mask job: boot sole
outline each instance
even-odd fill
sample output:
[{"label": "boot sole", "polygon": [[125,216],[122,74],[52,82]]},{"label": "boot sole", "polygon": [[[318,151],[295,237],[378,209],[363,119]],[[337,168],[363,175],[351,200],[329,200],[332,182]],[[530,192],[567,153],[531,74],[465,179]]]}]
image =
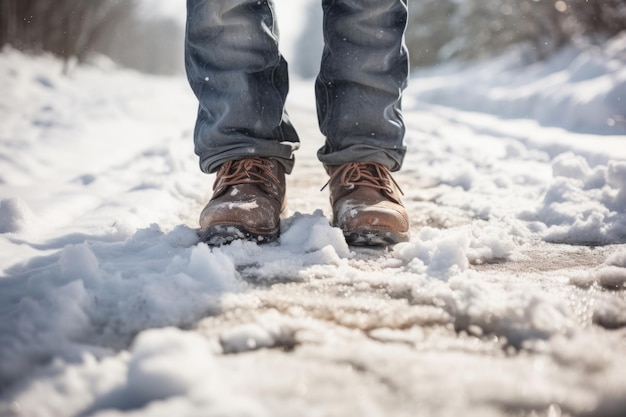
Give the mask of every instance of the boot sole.
[{"label": "boot sole", "polygon": [[409,232],[375,231],[367,230],[365,231],[358,231],[344,234],[347,243],[352,246],[365,246],[382,247],[394,245],[398,243],[409,241]]},{"label": "boot sole", "polygon": [[199,229],[197,233],[201,241],[211,246],[220,246],[229,244],[236,240],[243,240],[261,243],[269,243],[277,240],[280,235],[280,230],[278,229],[269,233],[253,233],[241,226],[229,225],[230,226],[220,225],[212,226],[205,229]]}]

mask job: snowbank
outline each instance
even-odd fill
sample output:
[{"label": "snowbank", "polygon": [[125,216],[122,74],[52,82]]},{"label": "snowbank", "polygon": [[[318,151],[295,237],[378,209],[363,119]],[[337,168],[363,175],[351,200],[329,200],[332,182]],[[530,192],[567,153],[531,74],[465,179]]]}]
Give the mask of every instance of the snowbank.
[{"label": "snowbank", "polygon": [[0,282],[2,289],[0,299],[4,309],[4,319],[0,325],[0,371],[2,384],[26,372],[38,363],[54,357],[77,361],[87,345],[93,346],[96,354],[105,352],[95,346],[114,349],[122,347],[139,331],[149,328],[175,325],[188,326],[207,313],[219,311],[218,296],[226,291],[236,291],[242,287],[233,263],[225,254],[212,252],[206,245],[198,245],[195,231],[181,226],[166,235],[155,226],[140,231],[125,241],[117,243],[86,242],[78,245],[67,245],[59,253],[8,270],[9,277]]},{"label": "snowbank", "polygon": [[578,132],[622,135],[626,133],[626,31],[621,33],[602,47],[570,46],[544,61],[524,67],[522,52],[510,53],[496,60],[461,66],[454,64],[415,72],[411,91],[416,92],[418,100],[479,112],[485,112],[507,118],[522,118],[533,119],[546,126],[557,126]]}]

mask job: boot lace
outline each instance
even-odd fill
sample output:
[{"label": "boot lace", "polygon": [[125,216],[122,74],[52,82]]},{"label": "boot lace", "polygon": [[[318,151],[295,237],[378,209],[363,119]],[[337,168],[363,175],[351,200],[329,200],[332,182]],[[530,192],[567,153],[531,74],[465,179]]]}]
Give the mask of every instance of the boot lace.
[{"label": "boot lace", "polygon": [[363,186],[378,189],[389,194],[393,194],[392,182],[402,195],[404,194],[399,186],[392,176],[388,168],[381,164],[373,162],[351,162],[343,165],[332,174],[329,180],[322,189],[323,190],[332,182],[338,179],[341,187],[352,189],[358,186]]},{"label": "boot lace", "polygon": [[214,190],[219,185],[222,187],[226,187],[243,184],[261,184],[269,187],[273,183],[279,183],[280,181],[272,171],[274,162],[264,158],[246,158],[242,159],[229,161],[223,164],[218,173],[214,186]]}]

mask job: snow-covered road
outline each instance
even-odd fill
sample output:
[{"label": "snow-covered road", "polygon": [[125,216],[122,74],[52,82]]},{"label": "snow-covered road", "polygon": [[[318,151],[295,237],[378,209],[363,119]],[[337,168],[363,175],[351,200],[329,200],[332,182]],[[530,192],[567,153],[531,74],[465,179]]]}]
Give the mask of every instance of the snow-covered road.
[{"label": "snow-covered road", "polygon": [[329,227],[327,193],[318,191],[328,179],[314,155],[323,140],[317,129],[311,81],[294,81],[288,107],[303,141],[294,173],[288,179],[289,208],[279,243],[261,246],[245,241],[214,249],[198,243],[194,230],[199,211],[211,192],[212,178],[199,173],[190,138],[196,104],[183,78],[149,77],[105,66],[77,69],[70,78],[60,76],[60,63],[48,58],[30,58],[9,50],[0,54],[0,346],[0,416],[300,416],[624,416],[626,402],[626,135],[577,134],[529,120],[509,119],[425,103],[419,94],[435,97],[433,78],[414,79],[405,101],[409,151],[403,171],[397,174],[412,221],[412,241],[385,250],[349,248],[338,230]]}]

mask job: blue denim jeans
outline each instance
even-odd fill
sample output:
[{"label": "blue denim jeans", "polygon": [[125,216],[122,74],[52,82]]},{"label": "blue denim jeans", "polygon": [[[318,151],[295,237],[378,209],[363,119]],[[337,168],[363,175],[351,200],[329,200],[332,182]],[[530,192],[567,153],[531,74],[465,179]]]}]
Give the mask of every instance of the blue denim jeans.
[{"label": "blue denim jeans", "polygon": [[[186,72],[191,86],[199,101],[199,108],[194,134],[195,151],[200,158],[201,170],[214,173],[225,161],[251,156],[273,157],[281,161],[290,173],[294,160],[293,154],[299,145],[299,138],[284,109],[289,84],[286,62],[279,51],[272,0],[187,0],[187,21],[185,51]],[[317,112],[320,128],[326,139],[325,145],[318,151],[318,159],[328,165],[339,165],[346,162],[365,161],[382,163],[394,171],[400,169],[406,150],[404,143],[405,128],[401,113],[401,95],[408,79],[408,57],[404,42],[404,33],[407,21],[407,0],[323,0],[325,45],[320,70],[316,83]]]}]

